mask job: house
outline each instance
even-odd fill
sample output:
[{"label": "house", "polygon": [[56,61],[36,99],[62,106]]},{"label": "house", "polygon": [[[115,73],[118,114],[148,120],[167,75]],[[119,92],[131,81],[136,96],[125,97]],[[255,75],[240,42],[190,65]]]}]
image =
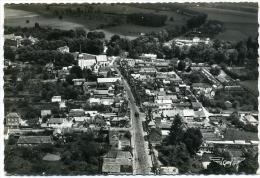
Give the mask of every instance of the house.
[{"label": "house", "polygon": [[85,113],[84,109],[71,109],[69,112],[69,117],[80,117],[85,115]]},{"label": "house", "polygon": [[85,111],[85,115],[92,117],[96,116],[98,113],[98,111]]},{"label": "house", "polygon": [[177,84],[182,82],[182,79],[173,71],[169,72],[157,72],[156,75],[156,79],[163,80],[165,81],[168,80],[171,82],[177,83]]},{"label": "house", "polygon": [[162,166],[160,168],[160,174],[163,175],[175,175],[179,173],[179,171],[177,167],[167,166],[168,167]]},{"label": "house", "polygon": [[17,145],[20,146],[36,146],[42,144],[53,144],[53,140],[52,140],[51,136],[20,136],[17,142]]},{"label": "house", "polygon": [[139,71],[140,74],[143,75],[155,75],[157,71],[156,68],[152,67],[142,67]]},{"label": "house", "polygon": [[109,67],[100,67],[98,73],[99,77],[100,76],[108,77],[110,72],[111,72],[111,68]]},{"label": "house", "polygon": [[71,80],[73,81],[75,86],[80,86],[85,82],[85,78],[81,78],[79,79],[75,79]]},{"label": "house", "polygon": [[85,82],[84,85],[85,87],[86,85],[89,90],[91,87],[91,89],[95,89],[97,86],[97,82]]},{"label": "house", "polygon": [[139,57],[142,59],[147,60],[153,60],[157,59],[157,55],[155,54],[143,54]]},{"label": "house", "polygon": [[[109,130],[109,145],[113,148],[119,149],[120,150],[127,147],[131,146],[130,139],[128,136],[126,131],[119,131],[113,130]],[[131,138],[131,135],[130,136]]]},{"label": "house", "polygon": [[59,108],[62,110],[66,109],[66,104],[65,100],[62,100],[59,104]]},{"label": "house", "polygon": [[224,104],[226,108],[231,108],[232,106],[232,102],[228,101],[225,101]]},{"label": "house", "polygon": [[47,72],[52,73],[54,70],[54,64],[51,62],[50,62],[46,64],[44,68]]},{"label": "house", "polygon": [[192,109],[183,109],[183,117],[187,119],[188,118],[193,119],[195,115],[194,110]]},{"label": "house", "polygon": [[162,139],[162,134],[161,129],[157,128],[151,128],[151,130],[148,136],[149,141],[153,146],[160,145],[161,145]]},{"label": "house", "polygon": [[101,99],[99,98],[89,98],[88,101],[90,105],[96,105],[101,104]]},{"label": "house", "polygon": [[53,96],[51,100],[51,102],[61,102],[61,96]]},{"label": "house", "polygon": [[172,104],[173,102],[177,102],[178,100],[176,95],[160,95],[155,98],[155,103],[162,104]]},{"label": "house", "polygon": [[86,68],[88,69],[92,69],[92,67],[96,64],[96,60],[94,59],[89,59],[87,60],[81,59],[78,60],[78,65],[82,70]]},{"label": "house", "polygon": [[117,81],[121,81],[121,78],[119,77],[113,77],[109,78],[97,78],[97,83],[100,84],[110,84],[108,83],[113,84],[117,82]]},{"label": "house", "polygon": [[6,124],[6,126],[13,128],[18,128],[20,126],[21,122],[21,117],[17,114],[19,113],[13,112],[9,113],[8,113],[5,118]]},{"label": "house", "polygon": [[202,109],[202,104],[199,102],[191,102],[192,108],[193,109],[196,111],[200,109],[201,107]]},{"label": "house", "polygon": [[97,55],[96,58],[97,63],[99,67],[104,67],[109,65],[109,62],[106,55]]},{"label": "house", "polygon": [[248,114],[244,115],[241,115],[241,118],[242,122],[247,123],[245,124],[250,124],[254,126],[257,126],[258,124],[258,120],[253,117],[252,115]]},{"label": "house", "polygon": [[113,93],[109,93],[109,90],[94,90],[94,96],[100,98],[104,97],[113,96]]},{"label": "house", "polygon": [[69,53],[69,47],[68,46],[65,46],[57,48],[57,52],[58,51],[64,54],[65,53]]},{"label": "house", "polygon": [[203,94],[207,97],[212,98],[215,96],[215,91],[212,86],[206,83],[193,83],[192,86],[193,90],[194,90],[196,95]]},{"label": "house", "polygon": [[66,119],[64,118],[50,118],[47,122],[47,126],[54,128],[58,128],[62,126]]},{"label": "house", "polygon": [[110,150],[103,158],[102,173],[109,174],[131,174],[133,173],[132,160],[132,156],[130,152],[128,151],[114,150]]},{"label": "house", "polygon": [[183,114],[183,110],[177,109],[178,108],[174,109],[164,109],[160,111],[162,117],[165,118],[169,120],[173,120],[173,118],[177,115],[181,116],[182,118]]},{"label": "house", "polygon": [[50,115],[52,114],[51,110],[41,110],[41,117],[51,116]]},{"label": "house", "polygon": [[207,117],[206,116],[203,110],[197,110],[199,111],[194,111],[194,118],[198,120],[203,120]]},{"label": "house", "polygon": [[85,53],[82,53],[78,55],[78,67],[79,65],[82,70],[85,68],[91,69],[97,62],[96,57],[97,56]]},{"label": "house", "polygon": [[129,123],[129,119],[126,115],[125,117],[113,117],[110,121],[112,127],[121,127],[119,128],[126,127],[130,127]]},{"label": "house", "polygon": [[[100,103],[106,106],[111,106],[114,102],[114,98],[101,98],[100,102],[102,102]],[[112,96],[114,95],[111,95],[109,92],[109,96]]]},{"label": "house", "polygon": [[60,79],[66,79],[66,78],[70,73],[68,67],[63,67],[62,69],[57,71],[58,77]]}]

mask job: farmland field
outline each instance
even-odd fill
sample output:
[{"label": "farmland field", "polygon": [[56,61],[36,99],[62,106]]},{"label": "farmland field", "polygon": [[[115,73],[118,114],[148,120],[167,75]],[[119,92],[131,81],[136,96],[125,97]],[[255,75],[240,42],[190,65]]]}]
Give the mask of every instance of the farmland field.
[{"label": "farmland field", "polygon": [[[165,26],[161,27],[149,27],[137,25],[129,24],[123,24],[110,27],[105,27],[98,31],[103,31],[108,39],[115,33],[131,39],[135,38],[142,33],[148,33],[154,31],[159,31],[166,28],[173,28],[178,25],[185,25],[186,21],[188,17],[183,15],[178,14],[173,11],[163,11],[148,9],[143,9],[126,5],[116,4],[117,5],[102,4],[96,5],[95,4],[95,9],[99,11],[99,17],[87,18],[89,17],[76,17],[64,15],[62,20],[59,19],[58,16],[51,16],[52,11],[46,11],[45,6],[27,6],[9,7],[5,7],[5,25],[12,26],[16,26],[29,27],[33,26],[35,22],[39,22],[43,26],[49,26],[55,28],[69,29],[73,29],[79,27],[83,27],[87,31],[95,30],[99,26],[102,24],[107,24],[111,20],[110,16],[115,16],[119,17],[127,14],[134,13],[150,13],[164,15],[168,17]],[[67,6],[57,6],[53,5],[49,8],[54,11],[58,10],[63,12]],[[81,6],[73,6],[72,10],[73,9],[81,8],[82,12],[86,8]],[[25,21],[30,19],[30,23],[26,24]],[[168,20],[173,16],[173,21]]]},{"label": "farmland field", "polygon": [[[208,19],[222,21],[224,24],[224,32],[216,36],[217,39],[221,39],[225,40],[236,41],[244,39],[248,37],[249,36],[256,37],[258,29],[258,26],[257,13],[252,10],[253,12],[244,11],[238,10],[234,10],[221,8],[209,7],[190,7],[190,9],[209,14],[208,15]],[[230,7],[228,8],[231,8],[231,4]]]},{"label": "farmland field", "polygon": [[[94,21],[91,21],[79,19],[73,18],[75,19],[69,18],[62,18],[64,19],[60,20],[57,18],[39,14],[32,12],[7,8],[5,8],[5,25],[10,26],[33,27],[36,22],[37,22],[42,26],[48,26],[54,28],[62,29],[67,30],[78,28],[84,28],[87,32],[93,29],[98,24]],[[115,34],[107,30],[100,30],[98,31],[103,31],[105,34],[107,39],[110,39],[110,37]],[[127,36],[129,39],[133,39],[137,36],[129,36],[131,35]],[[31,21],[28,23],[26,23],[26,19],[27,20]]]}]

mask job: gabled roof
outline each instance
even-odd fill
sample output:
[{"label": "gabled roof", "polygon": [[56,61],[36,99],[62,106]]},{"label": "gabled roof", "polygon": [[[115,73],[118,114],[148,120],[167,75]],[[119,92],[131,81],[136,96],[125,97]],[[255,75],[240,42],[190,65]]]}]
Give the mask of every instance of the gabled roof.
[{"label": "gabled roof", "polygon": [[97,83],[114,83],[119,80],[120,82],[121,80],[121,78],[119,77],[115,77],[113,78],[97,78]]},{"label": "gabled roof", "polygon": [[194,111],[195,115],[195,117],[201,117],[199,118],[203,117],[206,117],[204,111],[202,110],[198,111]]},{"label": "gabled roof", "polygon": [[64,120],[64,118],[50,118],[48,122],[48,124],[62,124]]},{"label": "gabled roof", "polygon": [[78,55],[80,56],[78,57],[82,57],[84,60],[93,59],[95,60],[96,58],[96,56],[91,54],[83,53],[82,53]]},{"label": "gabled roof", "polygon": [[193,109],[184,109],[183,112],[183,116],[186,117],[194,117],[195,114]]},{"label": "gabled roof", "polygon": [[157,96],[157,99],[160,100],[176,100],[177,98],[177,96],[175,95],[161,95]]},{"label": "gabled roof", "polygon": [[202,104],[199,102],[192,102],[191,105],[192,103],[192,107],[198,107],[198,108],[202,107]]},{"label": "gabled roof", "polygon": [[109,93],[109,91],[107,90],[94,90],[94,94],[99,95],[108,95]]},{"label": "gabled roof", "polygon": [[19,118],[21,117],[17,114],[19,113],[13,112],[9,113],[6,115],[6,118]]}]

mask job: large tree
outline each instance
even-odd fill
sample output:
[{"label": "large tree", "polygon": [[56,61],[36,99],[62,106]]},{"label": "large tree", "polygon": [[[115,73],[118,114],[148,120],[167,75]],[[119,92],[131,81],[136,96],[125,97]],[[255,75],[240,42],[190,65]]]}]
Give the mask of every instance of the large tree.
[{"label": "large tree", "polygon": [[184,142],[188,150],[191,155],[195,154],[199,149],[199,148],[202,143],[202,135],[199,129],[195,128],[188,128],[184,134],[183,138],[183,142]]},{"label": "large tree", "polygon": [[254,157],[252,154],[253,153],[245,153],[244,158],[245,156],[245,160],[243,161],[239,164],[239,168],[238,171],[242,173],[251,174],[256,174],[256,172],[259,166],[258,165],[258,155],[257,153]]},{"label": "large tree", "polygon": [[162,147],[159,151],[159,159],[164,165],[169,166],[174,166],[178,168],[180,173],[186,173],[190,170],[191,166],[191,159],[185,144],[181,143],[176,145],[171,145]]},{"label": "large tree", "polygon": [[170,130],[169,136],[167,138],[167,143],[173,145],[178,143],[181,142],[181,141],[183,137],[184,132],[183,130],[183,126],[182,119],[180,115],[176,115],[173,122],[171,127]]}]

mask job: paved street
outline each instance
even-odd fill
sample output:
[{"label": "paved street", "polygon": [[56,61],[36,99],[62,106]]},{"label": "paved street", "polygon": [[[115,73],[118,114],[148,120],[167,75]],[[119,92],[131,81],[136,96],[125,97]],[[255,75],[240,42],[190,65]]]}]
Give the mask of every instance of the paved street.
[{"label": "paved street", "polygon": [[128,84],[123,78],[119,70],[115,67],[116,71],[120,74],[121,77],[127,93],[127,97],[129,98],[129,102],[131,110],[132,126],[132,133],[133,153],[133,161],[134,159],[133,168],[133,174],[139,174],[146,175],[150,173],[150,169],[148,157],[148,154],[145,148],[145,144],[144,135],[142,124],[142,119],[138,117],[136,119],[135,115],[136,111],[141,116],[139,112],[139,108],[135,105],[135,100]]}]

